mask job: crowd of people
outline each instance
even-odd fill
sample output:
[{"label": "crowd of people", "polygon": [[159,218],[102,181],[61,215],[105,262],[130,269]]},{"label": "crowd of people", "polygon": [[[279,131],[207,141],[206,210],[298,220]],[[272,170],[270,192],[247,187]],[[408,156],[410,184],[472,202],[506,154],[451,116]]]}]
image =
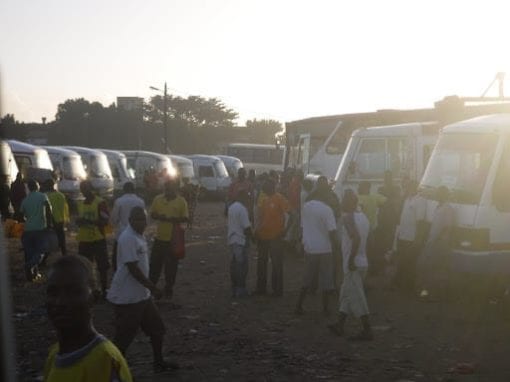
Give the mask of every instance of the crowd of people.
[{"label": "crowd of people", "polygon": [[[448,202],[448,190],[441,186],[437,191],[439,204],[434,213],[429,233],[425,226],[426,202],[417,192],[417,183],[405,178],[400,187],[394,184],[391,173],[386,173],[384,184],[374,193],[369,183],[362,181],[357,191],[346,190],[340,200],[323,175],[314,180],[304,177],[302,172],[290,169],[281,174],[272,172],[259,175],[240,169],[226,196],[227,240],[230,258],[230,273],[233,299],[268,294],[268,270],[270,266],[270,295],[277,299],[284,295],[284,265],[286,256],[304,257],[303,282],[296,301],[295,314],[303,314],[306,297],[319,289],[324,313],[330,314],[334,293],[339,289],[337,320],[328,326],[335,335],[343,335],[345,321],[351,316],[361,320],[361,331],[350,338],[354,340],[370,340],[374,337],[370,325],[365,280],[368,274],[378,274],[389,260],[398,268],[391,284],[404,293],[413,293],[417,290],[422,298],[435,297],[433,278],[448,268],[446,257],[453,225],[453,211]],[[175,369],[180,366],[164,359],[162,350],[165,326],[154,300],[165,298],[171,305],[179,262],[185,252],[182,225],[190,223],[190,212],[178,179],[166,179],[163,193],[154,197],[147,212],[145,201],[135,194],[135,186],[129,182],[124,185],[123,195],[117,198],[111,209],[106,201],[95,193],[90,182],[85,181],[79,186],[84,199],[77,203],[77,228],[78,256],[67,256],[65,227],[69,222],[69,209],[65,196],[55,189],[54,180],[49,180],[40,187],[34,179],[26,182],[28,193],[21,199],[21,188],[13,190],[16,215],[26,220],[21,240],[25,254],[26,279],[31,282],[43,282],[39,269],[52,249],[48,245],[48,236],[53,235],[62,255],[52,265],[47,275],[47,306],[50,320],[57,330],[58,343],[51,349],[44,372],[44,381],[83,380],[83,375],[92,375],[99,381],[131,381],[131,376],[124,356],[139,328],[151,339],[155,373]],[[111,342],[95,330],[90,310],[93,302],[108,301],[113,308],[115,334]],[[257,248],[256,284],[251,292],[247,282],[252,244]],[[149,218],[156,223],[156,233],[151,249],[144,235]],[[111,230],[114,235],[112,254],[108,255],[107,236]],[[162,272],[164,276],[164,288],[157,286]],[[99,288],[92,268],[94,263],[99,277]],[[110,263],[114,269],[110,278]]]}]

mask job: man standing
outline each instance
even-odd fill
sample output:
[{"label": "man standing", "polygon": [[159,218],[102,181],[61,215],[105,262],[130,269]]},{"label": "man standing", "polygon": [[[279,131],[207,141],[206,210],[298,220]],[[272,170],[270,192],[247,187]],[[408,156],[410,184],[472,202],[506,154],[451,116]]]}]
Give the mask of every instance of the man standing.
[{"label": "man standing", "polygon": [[13,207],[14,211],[14,216],[13,214],[14,219],[19,219],[23,217],[20,214],[20,207],[22,202],[27,195],[26,188],[22,173],[18,171],[15,181],[11,184],[10,193],[11,203]]},{"label": "man standing", "polygon": [[110,220],[115,230],[115,240],[113,244],[112,261],[113,269],[115,272],[117,264],[116,260],[117,256],[117,251],[118,239],[122,232],[129,224],[129,219],[131,211],[134,207],[140,207],[145,210],[145,202],[135,194],[135,185],[131,182],[126,182],[123,187],[123,195],[115,200],[112,211]]},{"label": "man standing", "polygon": [[78,202],[78,218],[75,220],[79,228],[77,236],[78,246],[78,253],[92,262],[96,262],[97,269],[99,274],[102,292],[102,297],[106,298],[107,280],[107,274],[109,266],[106,238],[104,229],[109,220],[108,208],[106,202],[94,193],[92,185],[89,181],[83,181],[80,185],[80,189],[85,199]]},{"label": "man standing", "polygon": [[329,295],[334,289],[333,271],[331,272],[333,265],[333,253],[339,251],[336,228],[336,220],[331,208],[319,199],[312,199],[304,204],[301,214],[301,223],[303,231],[303,242],[305,254],[305,274],[302,289],[295,310],[296,314],[303,314],[302,305],[306,295],[314,286],[315,280],[320,280],[320,285],[322,292],[322,297],[323,311],[326,315],[329,311]]},{"label": "man standing", "polygon": [[46,303],[49,320],[56,329],[58,342],[51,347],[44,369],[43,382],[66,382],[70,381],[81,382],[132,382],[132,377],[126,361],[115,345],[102,335],[97,332],[93,325],[91,308],[93,303],[94,278],[90,263],[85,258],[73,256],[66,256],[58,259],[50,269],[46,291]]},{"label": "man standing", "polygon": [[249,241],[251,237],[251,224],[247,207],[249,204],[249,196],[244,190],[237,193],[236,201],[229,206],[228,213],[228,234],[227,241],[231,254],[231,266],[230,266],[232,286],[232,293],[233,297],[244,297],[248,295],[246,287],[246,277],[248,273],[248,255]]},{"label": "man standing", "polygon": [[65,195],[55,189],[55,183],[53,179],[49,179],[45,182],[46,184],[46,194],[49,200],[52,210],[53,215],[54,229],[56,233],[58,240],[59,247],[63,256],[67,254],[66,244],[65,229],[65,225],[69,223],[69,207]]},{"label": "man standing", "polygon": [[149,271],[148,246],[143,234],[147,225],[147,217],[143,207],[135,206],[130,210],[129,224],[118,237],[118,268],[114,274],[107,298],[114,305],[115,319],[115,336],[113,341],[124,355],[140,327],[148,337],[149,336],[152,344],[154,363],[154,371],[159,372],[178,368],[177,364],[165,362],[162,353],[162,344],[165,331],[165,327],[160,314],[151,297],[151,293],[156,298],[160,298],[162,293],[148,277]]},{"label": "man standing", "polygon": [[247,208],[251,219],[253,216],[254,190],[254,185],[246,177],[246,169],[242,168],[238,169],[237,177],[232,183],[229,188],[227,196],[227,215],[229,205],[233,203],[237,200],[237,196],[239,192],[245,192],[248,196],[248,201]]},{"label": "man standing", "polygon": [[351,315],[360,319],[362,324],[362,331],[350,339],[357,340],[372,340],[373,336],[369,321],[369,313],[368,306],[364,290],[363,280],[366,275],[368,264],[366,253],[366,245],[369,228],[369,222],[365,215],[357,210],[358,206],[358,201],[356,196],[352,190],[347,190],[342,201],[342,246],[344,277],[340,294],[338,322],[328,327],[337,335],[343,335],[346,318]]},{"label": "man standing", "polygon": [[25,255],[25,273],[28,281],[38,281],[42,278],[38,271],[38,267],[45,249],[45,229],[51,227],[52,219],[51,207],[47,196],[43,193],[39,192],[39,186],[37,182],[31,179],[28,182],[29,195],[22,201],[20,208],[20,212],[26,217],[26,221],[23,234],[21,239]]},{"label": "man standing", "polygon": [[275,191],[275,182],[270,179],[264,183],[262,191],[264,196],[259,200],[257,211],[255,235],[258,242],[257,281],[257,288],[256,293],[262,295],[266,293],[268,259],[271,258],[272,270],[272,285],[273,295],[278,297],[283,295],[283,237],[285,233],[285,225],[286,215],[289,211],[290,207],[286,199],[280,194]]},{"label": "man standing", "polygon": [[401,292],[410,293],[415,293],[416,271],[416,265],[423,241],[423,226],[426,216],[426,200],[417,194],[417,182],[410,180],[406,183],[405,198],[399,224],[396,233],[396,262],[397,268],[394,281],[396,287],[400,288]]},{"label": "man standing", "polygon": [[165,278],[165,296],[169,298],[173,297],[173,288],[176,278],[179,259],[172,252],[172,241],[174,224],[185,223],[189,221],[189,216],[188,207],[185,199],[178,194],[178,189],[179,185],[177,179],[166,180],[164,193],[156,196],[150,208],[150,215],[157,223],[157,231],[152,250],[150,261],[150,280],[156,285],[164,267]]}]

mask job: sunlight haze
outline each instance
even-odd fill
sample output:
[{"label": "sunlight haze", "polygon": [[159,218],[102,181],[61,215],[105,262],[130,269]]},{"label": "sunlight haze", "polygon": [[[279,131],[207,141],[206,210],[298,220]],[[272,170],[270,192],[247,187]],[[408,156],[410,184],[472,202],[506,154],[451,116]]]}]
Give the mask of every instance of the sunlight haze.
[{"label": "sunlight haze", "polygon": [[18,121],[39,122],[43,116],[53,121],[58,104],[69,98],[83,98],[109,105],[119,96],[138,96],[147,98],[155,94],[148,86],[162,87],[167,80],[169,93],[183,96],[194,95],[219,98],[240,114],[239,124],[250,118],[270,118],[286,121],[316,116],[389,108],[431,107],[434,101],[453,94],[479,97],[498,71],[510,72],[510,51],[508,47],[508,15],[506,3],[502,1],[426,1],[238,1],[232,0],[142,1],[67,1],[59,0],[37,1],[3,0],[0,6],[3,21],[0,25],[0,73],[2,80],[2,114],[13,113]]}]

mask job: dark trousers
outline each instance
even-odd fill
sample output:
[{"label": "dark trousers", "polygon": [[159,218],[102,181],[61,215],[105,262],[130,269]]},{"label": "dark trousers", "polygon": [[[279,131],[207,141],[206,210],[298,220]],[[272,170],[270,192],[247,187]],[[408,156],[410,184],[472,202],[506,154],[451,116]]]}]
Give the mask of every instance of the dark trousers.
[{"label": "dark trousers", "polygon": [[396,263],[397,268],[394,281],[396,286],[404,292],[414,293],[416,285],[416,269],[418,256],[419,252],[417,247],[413,241],[398,240],[397,244]]},{"label": "dark trousers", "polygon": [[38,266],[42,260],[43,254],[45,247],[45,239],[43,230],[38,230],[34,231],[25,231],[22,235],[21,240],[24,251],[25,259],[25,274],[28,281],[32,281],[38,272]]},{"label": "dark trousers", "polygon": [[165,294],[170,297],[173,295],[173,287],[175,283],[179,260],[172,254],[171,243],[170,241],[163,241],[155,239],[151,254],[149,277],[154,284],[157,284],[164,267],[165,285]]},{"label": "dark trousers", "polygon": [[61,253],[62,255],[66,255],[67,254],[66,243],[66,238],[64,228],[64,223],[54,223],[54,229],[56,233],[58,241],[59,248],[61,249]]},{"label": "dark trousers", "polygon": [[112,255],[112,267],[114,272],[116,271],[117,267],[117,252],[118,244],[117,240],[114,240],[113,244]]},{"label": "dark trousers", "polygon": [[268,260],[271,259],[271,264],[272,268],[271,272],[272,290],[275,295],[282,295],[283,291],[283,252],[284,246],[281,239],[276,239],[272,240],[260,240],[258,243],[257,277],[257,293],[266,293]]}]

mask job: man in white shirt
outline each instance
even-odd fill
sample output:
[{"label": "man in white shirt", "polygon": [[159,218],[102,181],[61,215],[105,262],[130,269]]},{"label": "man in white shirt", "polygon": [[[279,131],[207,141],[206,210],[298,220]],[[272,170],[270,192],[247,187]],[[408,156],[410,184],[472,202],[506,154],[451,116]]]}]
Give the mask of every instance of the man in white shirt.
[{"label": "man in white shirt", "polygon": [[113,277],[111,285],[106,298],[114,305],[115,320],[114,318],[115,334],[113,341],[124,355],[140,327],[145,334],[149,336],[152,344],[154,360],[154,371],[159,372],[178,368],[177,364],[164,361],[162,353],[162,343],[165,331],[165,327],[160,314],[152,299],[151,294],[156,298],[161,298],[162,293],[148,277],[149,269],[148,246],[143,234],[147,224],[147,216],[145,210],[141,207],[134,207],[131,211],[128,225],[118,238],[118,267]]},{"label": "man in white shirt", "polygon": [[145,209],[145,201],[135,194],[135,185],[131,182],[126,182],[123,187],[123,195],[115,200],[111,214],[110,219],[115,231],[115,239],[113,245],[112,263],[114,271],[116,270],[117,262],[116,263],[117,251],[117,242],[119,237],[122,232],[129,224],[129,219],[131,211],[134,207],[140,207]]},{"label": "man in white shirt", "polygon": [[250,198],[248,194],[245,190],[241,190],[236,194],[234,203],[231,204],[228,209],[228,228],[227,243],[229,247],[231,255],[231,262],[230,267],[232,287],[232,297],[246,297],[248,294],[246,287],[246,279],[248,271],[248,253],[249,241],[251,237],[251,225],[248,208],[250,204]]},{"label": "man in white shirt", "polygon": [[347,190],[342,201],[342,249],[344,277],[340,294],[338,322],[328,327],[337,335],[343,335],[345,321],[348,316],[354,316],[360,319],[362,324],[362,331],[357,335],[349,339],[354,340],[372,340],[373,336],[369,321],[369,311],[364,290],[363,281],[366,275],[368,267],[368,262],[366,252],[366,244],[370,228],[370,224],[367,218],[358,208],[358,201],[357,197],[352,190]]},{"label": "man in white shirt", "polygon": [[401,214],[399,225],[396,232],[396,261],[397,269],[394,281],[395,286],[406,293],[414,293],[416,280],[416,269],[417,261],[423,242],[424,223],[426,216],[426,200],[417,193],[417,183],[411,180],[407,183],[406,196]]},{"label": "man in white shirt", "polygon": [[337,252],[339,248],[336,229],[336,220],[332,208],[323,202],[321,192],[313,194],[312,199],[304,204],[301,213],[302,239],[305,253],[305,271],[303,285],[297,303],[295,310],[295,314],[303,314],[302,306],[307,293],[314,288],[315,280],[319,280],[319,285],[322,292],[322,301],[324,313],[329,313],[328,304],[329,296],[334,289],[333,254]]}]

